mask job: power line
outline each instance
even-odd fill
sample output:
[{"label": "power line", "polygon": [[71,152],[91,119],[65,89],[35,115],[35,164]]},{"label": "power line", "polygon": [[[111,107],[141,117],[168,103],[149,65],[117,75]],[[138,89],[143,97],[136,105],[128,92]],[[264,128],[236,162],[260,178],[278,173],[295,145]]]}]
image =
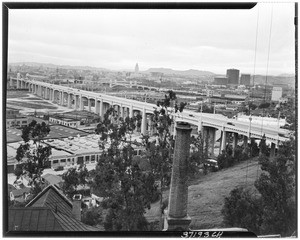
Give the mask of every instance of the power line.
[{"label": "power line", "polygon": [[[253,86],[254,88],[254,83],[256,68],[256,58],[257,50],[258,34],[259,18],[259,6],[258,4],[257,17],[256,31],[255,48],[254,60],[253,73]],[[248,172],[248,165],[249,159],[247,159],[246,177],[246,182],[245,184],[247,188]],[[251,136],[249,136],[250,140],[250,145],[251,143]],[[252,99],[253,97],[253,88],[252,90]],[[249,109],[249,115],[250,113],[250,107]],[[249,118],[250,123],[251,125],[251,122]],[[250,158],[252,157],[250,154]],[[251,132],[251,129],[250,130]],[[247,143],[248,145],[248,142]],[[251,151],[250,152],[251,154]]]}]

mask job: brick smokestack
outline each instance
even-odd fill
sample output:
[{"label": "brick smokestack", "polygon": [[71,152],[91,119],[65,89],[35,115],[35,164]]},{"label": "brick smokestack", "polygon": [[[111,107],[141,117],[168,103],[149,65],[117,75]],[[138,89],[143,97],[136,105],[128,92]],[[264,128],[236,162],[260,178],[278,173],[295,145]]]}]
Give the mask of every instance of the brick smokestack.
[{"label": "brick smokestack", "polygon": [[173,164],[172,169],[171,185],[169,199],[169,208],[167,220],[168,222],[168,226],[167,230],[172,231],[188,230],[191,219],[187,214],[188,192],[188,163],[190,148],[190,140],[191,128],[189,124],[182,122],[178,122],[176,128],[176,135]]},{"label": "brick smokestack", "polygon": [[80,194],[75,194],[73,197],[73,201],[72,214],[73,218],[77,220],[81,221],[81,205],[82,195]]}]

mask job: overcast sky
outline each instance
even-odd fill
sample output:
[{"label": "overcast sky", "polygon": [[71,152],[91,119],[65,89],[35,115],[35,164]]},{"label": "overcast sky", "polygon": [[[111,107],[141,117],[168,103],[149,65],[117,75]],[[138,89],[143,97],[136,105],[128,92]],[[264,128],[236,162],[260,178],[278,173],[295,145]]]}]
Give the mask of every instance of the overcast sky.
[{"label": "overcast sky", "polygon": [[[294,73],[294,3],[260,3],[251,10],[98,10],[94,9],[82,10],[9,10],[9,21],[8,50],[9,62],[35,62],[100,67],[116,70],[133,70],[137,62],[142,71],[152,67],[162,67],[180,70],[196,69],[210,71],[219,74],[226,74],[226,68],[237,68],[243,73],[266,74],[268,64],[268,73],[275,75],[283,73]],[[273,4],[273,13],[270,46],[269,41],[272,6]],[[257,35],[257,41],[256,62],[255,59],[255,45]],[[270,47],[269,66],[268,62],[268,48]],[[257,22],[258,17],[258,32],[256,36]]]}]

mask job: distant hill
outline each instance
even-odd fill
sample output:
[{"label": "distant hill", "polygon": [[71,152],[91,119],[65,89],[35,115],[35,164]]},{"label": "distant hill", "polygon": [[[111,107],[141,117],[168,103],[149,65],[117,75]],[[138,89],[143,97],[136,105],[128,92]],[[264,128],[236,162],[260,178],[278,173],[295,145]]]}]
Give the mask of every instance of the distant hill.
[{"label": "distant hill", "polygon": [[112,71],[105,68],[101,68],[86,66],[80,66],[62,65],[58,65],[50,63],[46,63],[28,62],[16,62],[14,63],[9,63],[9,66],[19,66],[24,64],[25,65],[33,67],[37,67],[41,66],[49,68],[63,68],[68,69],[85,70],[90,70],[107,71]]},{"label": "distant hill", "polygon": [[[267,79],[267,85],[274,84],[289,84],[294,86],[295,84],[295,77],[294,75],[290,75],[282,74],[283,75],[273,76],[269,75],[266,80],[266,76],[260,75],[255,75],[254,82],[255,80],[255,84],[265,84],[265,83]],[[252,82],[252,77],[251,80]]]},{"label": "distant hill", "polygon": [[168,68],[151,68],[143,72],[146,72],[144,73],[159,72],[168,75],[177,75],[194,76],[213,76],[217,74],[211,73],[213,72],[205,71],[195,70],[193,69],[181,71],[179,70],[175,70]]}]

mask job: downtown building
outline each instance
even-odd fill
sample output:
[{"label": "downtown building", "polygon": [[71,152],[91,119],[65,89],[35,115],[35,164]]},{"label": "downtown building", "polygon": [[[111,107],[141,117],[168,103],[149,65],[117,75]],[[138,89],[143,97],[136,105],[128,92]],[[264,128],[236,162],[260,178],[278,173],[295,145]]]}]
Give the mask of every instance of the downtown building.
[{"label": "downtown building", "polygon": [[235,86],[239,85],[239,75],[240,71],[236,69],[228,69],[226,75],[226,76],[228,80],[228,85],[235,85]]}]

